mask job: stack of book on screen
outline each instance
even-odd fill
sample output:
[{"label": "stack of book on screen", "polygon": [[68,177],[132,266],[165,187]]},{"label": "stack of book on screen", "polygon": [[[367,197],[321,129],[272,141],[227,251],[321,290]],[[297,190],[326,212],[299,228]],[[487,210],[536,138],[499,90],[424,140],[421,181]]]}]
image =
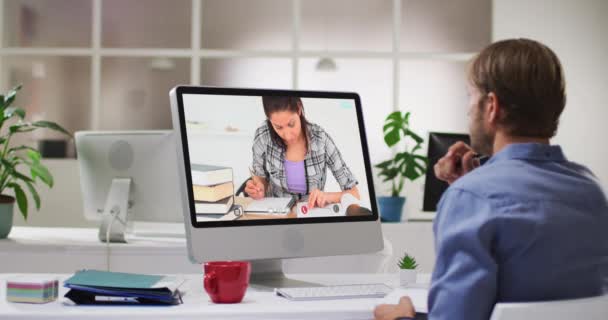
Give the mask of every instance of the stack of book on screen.
[{"label": "stack of book on screen", "polygon": [[58,279],[48,279],[48,277],[31,275],[29,276],[20,276],[9,279],[7,279],[7,293],[6,295],[7,301],[13,302],[32,303],[47,303],[56,300],[58,295]]},{"label": "stack of book on screen", "polygon": [[150,304],[153,305],[174,305],[182,303],[182,295],[178,288],[185,282],[182,278],[157,275],[152,275],[125,273],[112,272],[93,270],[82,270],[77,272],[71,277],[64,282],[64,286],[71,289],[64,296],[77,304],[113,304],[136,305]]},{"label": "stack of book on screen", "polygon": [[223,215],[229,212],[232,208],[234,200],[234,194],[233,173],[232,168],[200,164],[191,164],[191,172],[193,188],[193,192],[195,203],[195,212],[198,214],[218,214]]}]

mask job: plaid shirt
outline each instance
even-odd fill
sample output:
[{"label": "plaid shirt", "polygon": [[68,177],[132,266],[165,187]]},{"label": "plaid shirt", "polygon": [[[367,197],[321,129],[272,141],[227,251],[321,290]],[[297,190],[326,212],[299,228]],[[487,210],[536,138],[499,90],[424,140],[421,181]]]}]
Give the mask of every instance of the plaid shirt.
[{"label": "plaid shirt", "polygon": [[[315,189],[323,190],[326,182],[326,173],[328,166],[343,191],[353,188],[358,182],[344,161],[336,145],[329,135],[319,126],[319,125],[308,123],[309,145],[304,161],[307,186],[306,194]],[[265,123],[256,130],[252,147],[253,157],[253,173],[257,176],[265,177],[269,186],[265,196],[282,197],[293,195],[288,191],[287,180],[284,164],[286,150],[272,141],[268,125]]]}]

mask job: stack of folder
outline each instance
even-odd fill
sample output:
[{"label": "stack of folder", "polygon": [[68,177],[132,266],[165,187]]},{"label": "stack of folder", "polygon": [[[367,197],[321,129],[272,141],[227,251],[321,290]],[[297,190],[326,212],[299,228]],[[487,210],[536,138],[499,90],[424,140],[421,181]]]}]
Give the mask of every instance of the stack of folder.
[{"label": "stack of folder", "polygon": [[77,304],[142,304],[165,305],[174,305],[182,303],[182,295],[178,288],[183,284],[184,280],[177,277],[111,272],[92,270],[83,270],[76,273],[64,282],[64,286],[71,289],[66,293],[65,297]]}]

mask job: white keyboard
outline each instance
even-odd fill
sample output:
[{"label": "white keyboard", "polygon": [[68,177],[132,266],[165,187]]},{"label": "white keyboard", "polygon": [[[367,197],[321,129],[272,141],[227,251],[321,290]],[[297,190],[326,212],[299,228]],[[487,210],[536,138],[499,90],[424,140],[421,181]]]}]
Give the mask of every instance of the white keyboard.
[{"label": "white keyboard", "polygon": [[286,298],[290,300],[318,300],[341,299],[364,298],[382,298],[394,289],[385,284],[375,283],[377,284],[336,285],[332,286],[309,287],[295,288],[275,288],[275,294]]}]

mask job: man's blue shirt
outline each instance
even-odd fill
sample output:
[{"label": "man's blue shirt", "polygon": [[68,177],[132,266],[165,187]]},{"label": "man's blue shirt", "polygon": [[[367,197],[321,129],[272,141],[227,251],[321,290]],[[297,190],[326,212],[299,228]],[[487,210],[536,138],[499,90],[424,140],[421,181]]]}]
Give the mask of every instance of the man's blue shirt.
[{"label": "man's blue shirt", "polygon": [[583,166],[567,161],[560,147],[541,144],[510,144],[493,156],[483,165],[460,178],[449,187],[439,203],[434,227],[437,256],[429,298],[429,319],[455,319],[488,320],[496,302],[520,302],[576,298],[598,295],[608,291],[608,205],[606,197],[593,174]]}]

